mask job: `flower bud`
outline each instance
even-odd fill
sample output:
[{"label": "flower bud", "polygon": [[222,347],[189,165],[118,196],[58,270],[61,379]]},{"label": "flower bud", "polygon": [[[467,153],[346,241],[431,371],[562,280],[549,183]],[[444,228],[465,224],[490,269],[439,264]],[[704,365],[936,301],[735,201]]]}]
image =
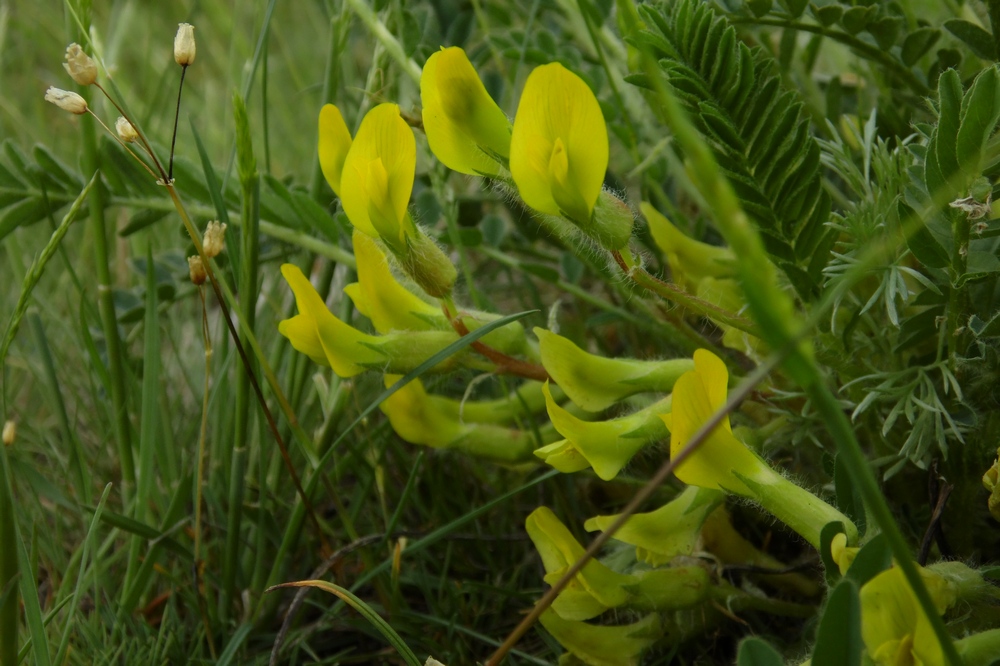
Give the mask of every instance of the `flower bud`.
[{"label": "flower bud", "polygon": [[66,61],[63,66],[76,83],[83,86],[88,86],[94,84],[97,78],[98,72],[95,61],[86,54],[78,44],[73,43],[66,50]]},{"label": "flower bud", "polygon": [[2,440],[4,445],[10,446],[14,443],[16,436],[16,422],[12,420],[7,420],[4,425],[2,432]]},{"label": "flower bud", "polygon": [[123,116],[119,116],[115,125],[119,138],[126,143],[134,143],[139,137],[138,133],[133,125]]},{"label": "flower bud", "polygon": [[213,258],[219,255],[224,248],[224,238],[227,225],[217,221],[213,221],[208,223],[204,236],[203,247],[206,257]]},{"label": "flower bud", "polygon": [[78,115],[82,115],[88,111],[88,106],[86,100],[81,96],[74,92],[67,91],[53,87],[49,87],[45,94],[45,100],[54,104],[64,110]]},{"label": "flower bud", "polygon": [[194,37],[194,26],[187,23],[180,23],[174,41],[174,57],[177,64],[185,67],[192,64],[195,60],[196,52],[196,45]]},{"label": "flower bud", "polygon": [[207,280],[207,274],[201,256],[195,255],[188,257],[188,260],[190,276],[191,281],[196,285],[201,285]]}]

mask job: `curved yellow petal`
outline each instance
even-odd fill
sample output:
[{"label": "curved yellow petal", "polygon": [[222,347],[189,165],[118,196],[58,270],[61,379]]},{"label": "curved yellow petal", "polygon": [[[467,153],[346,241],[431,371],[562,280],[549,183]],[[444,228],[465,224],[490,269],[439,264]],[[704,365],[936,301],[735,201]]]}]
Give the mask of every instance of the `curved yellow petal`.
[{"label": "curved yellow petal", "polygon": [[376,330],[382,334],[395,330],[432,330],[442,328],[447,324],[440,309],[424,301],[401,285],[392,273],[387,259],[375,241],[356,228],[352,237],[357,269],[358,282],[347,286],[344,291],[352,300],[358,311],[371,320]]},{"label": "curved yellow petal", "polygon": [[683,233],[647,202],[640,202],[640,209],[646,220],[652,236],[657,245],[665,254],[672,273],[674,282],[685,285],[689,290],[693,290],[701,279],[706,277],[721,278],[736,277],[736,259],[731,249],[712,245],[694,240]]},{"label": "curved yellow petal", "polygon": [[597,99],[583,80],[557,62],[535,68],[529,76],[522,93],[512,132],[510,163],[511,174],[525,203],[533,209],[552,215],[563,214],[580,223],[588,222],[601,191],[608,163],[608,139],[606,125]]},{"label": "curved yellow petal", "polygon": [[[372,237],[387,236],[387,241],[393,241],[403,230],[414,179],[416,160],[416,146],[412,131],[399,114],[399,107],[394,104],[381,104],[370,110],[363,120],[345,160],[341,180],[342,204],[349,219],[355,227]],[[374,211],[378,225],[371,219]]]},{"label": "curved yellow petal", "polygon": [[505,160],[509,159],[511,136],[510,125],[506,116],[489,95],[464,51],[458,47],[449,47],[431,55],[425,64],[420,81],[423,124],[430,148],[440,161],[453,170],[472,175],[497,175],[502,170],[497,158]]},{"label": "curved yellow petal", "polygon": [[[295,348],[314,358],[317,351],[317,340],[328,365],[340,376],[346,378],[357,375],[369,367],[385,363],[385,355],[376,350],[380,343],[377,338],[363,333],[336,318],[326,307],[316,290],[298,267],[292,264],[283,264],[281,271],[293,292],[300,315],[279,324],[279,331],[288,337]],[[307,331],[310,321],[313,328],[312,335]]]},{"label": "curved yellow petal", "polygon": [[591,467],[590,463],[568,440],[564,439],[534,450],[534,455],[555,469],[563,473],[574,473]]},{"label": "curved yellow petal", "polygon": [[331,104],[327,104],[322,107],[319,115],[318,140],[318,151],[321,170],[328,183],[336,194],[340,196],[340,186],[344,163],[352,143],[350,133],[338,108]]},{"label": "curved yellow petal", "polygon": [[321,365],[330,366],[328,362],[317,332],[315,319],[308,315],[301,314],[279,322],[278,327],[279,332],[288,339],[294,349],[309,356],[311,360]]},{"label": "curved yellow petal", "polygon": [[541,614],[539,619],[541,623],[550,634],[575,657],[589,666],[637,666],[642,652],[656,643],[664,634],[659,614],[652,612],[636,622],[626,625],[596,625],[565,619],[551,609]]},{"label": "curved yellow petal", "polygon": [[[455,419],[432,406],[431,399],[420,380],[413,380],[395,392],[380,405],[381,410],[386,414],[395,432],[403,439],[410,443],[439,448],[446,447],[459,438],[468,430],[468,426],[463,426]],[[384,379],[387,387],[393,386],[402,375],[386,375]]]}]

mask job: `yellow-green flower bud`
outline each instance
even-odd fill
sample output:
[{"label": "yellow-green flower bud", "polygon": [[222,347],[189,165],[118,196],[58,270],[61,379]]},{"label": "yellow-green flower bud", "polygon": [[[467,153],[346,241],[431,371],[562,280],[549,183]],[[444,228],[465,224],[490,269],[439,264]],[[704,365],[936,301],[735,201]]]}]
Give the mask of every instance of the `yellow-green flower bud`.
[{"label": "yellow-green flower bud", "polygon": [[642,652],[657,642],[665,634],[657,613],[650,613],[638,621],[627,625],[596,625],[564,619],[550,609],[542,614],[539,619],[544,628],[566,649],[585,664],[600,666],[638,666]]},{"label": "yellow-green flower bud", "polygon": [[4,424],[2,431],[2,441],[5,446],[12,446],[16,438],[16,422],[12,420],[7,420]]},{"label": "yellow-green flower bud", "polygon": [[[557,597],[552,606],[552,610],[565,620],[585,620],[596,616],[610,608],[615,608],[624,604],[628,596],[623,586],[639,582],[636,577],[615,572],[599,561],[591,559],[577,575]],[[561,579],[566,570],[583,555],[584,549],[568,529],[551,510],[543,506],[531,513],[526,520],[526,529],[540,556],[546,572],[544,580],[551,584]]]},{"label": "yellow-green flower bud", "polygon": [[74,81],[78,84],[84,86],[89,86],[96,82],[98,74],[98,70],[95,61],[83,51],[79,44],[73,43],[66,50],[64,67]]},{"label": "yellow-green flower bud", "polygon": [[[648,444],[661,439],[668,434],[660,416],[670,410],[671,396],[664,398],[650,406],[625,417],[604,421],[591,422],[579,419],[557,404],[550,394],[546,383],[546,404],[550,420],[558,432],[565,437],[565,441],[536,450],[534,454],[561,471],[566,471],[559,465],[568,464],[573,472],[591,465],[599,477],[605,480],[613,479],[636,453]],[[567,455],[566,447],[572,447],[586,462],[586,466],[577,468],[573,462],[563,463]]]},{"label": "yellow-green flower bud", "polygon": [[595,205],[600,195],[608,163],[608,139],[606,125],[597,99],[583,80],[557,62],[535,68],[529,76],[524,87],[512,130],[510,170],[522,198],[529,207],[548,215],[562,215],[582,226],[589,226]]},{"label": "yellow-green flower bud", "polygon": [[697,241],[688,237],[647,202],[641,202],[640,208],[656,244],[665,254],[674,282],[685,287],[690,292],[694,293],[700,281],[707,277],[718,278],[735,278],[737,274],[736,260],[732,250]]},{"label": "yellow-green flower bud", "polygon": [[[614,535],[614,539],[636,546],[636,558],[653,566],[665,565],[678,555],[689,555],[693,553],[698,543],[702,526],[707,517],[724,499],[723,492],[689,486],[673,500],[653,512],[633,514]],[[583,526],[589,531],[605,530],[618,519],[617,515],[591,517]]]},{"label": "yellow-green flower bud", "polygon": [[510,123],[505,115],[489,95],[464,51],[458,47],[449,47],[431,55],[423,68],[420,82],[423,124],[430,148],[440,161],[453,170],[472,175],[495,176],[501,172],[509,159],[511,139]]},{"label": "yellow-green flower bud", "polygon": [[644,392],[670,392],[677,378],[694,368],[694,363],[689,359],[680,359],[660,361],[644,361],[628,359],[609,359],[587,353],[566,338],[541,328],[533,329],[540,342],[540,351],[543,365],[553,379],[577,405],[589,411],[598,412],[631,395]]}]

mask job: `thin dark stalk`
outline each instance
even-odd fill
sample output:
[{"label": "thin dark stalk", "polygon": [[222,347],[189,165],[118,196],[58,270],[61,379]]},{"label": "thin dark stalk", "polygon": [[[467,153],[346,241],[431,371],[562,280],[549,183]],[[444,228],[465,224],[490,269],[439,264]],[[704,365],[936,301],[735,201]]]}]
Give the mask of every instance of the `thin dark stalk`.
[{"label": "thin dark stalk", "polygon": [[181,104],[182,93],[187,67],[187,65],[182,65],[182,71],[179,86],[175,114],[168,168],[168,172],[167,177],[169,182],[173,180],[172,173],[176,141],[178,129],[179,115]]}]

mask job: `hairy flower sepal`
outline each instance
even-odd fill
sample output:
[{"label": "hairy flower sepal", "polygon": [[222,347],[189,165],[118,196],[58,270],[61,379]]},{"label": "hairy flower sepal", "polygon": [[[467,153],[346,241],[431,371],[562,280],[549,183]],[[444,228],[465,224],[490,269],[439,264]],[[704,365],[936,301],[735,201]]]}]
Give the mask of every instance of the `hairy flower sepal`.
[{"label": "hairy flower sepal", "polygon": [[[468,454],[508,464],[528,461],[537,440],[535,433],[499,425],[497,420],[476,423],[475,418],[495,419],[496,415],[488,413],[492,407],[499,415],[505,412],[509,419],[513,417],[511,408],[520,406],[515,396],[504,401],[466,402],[429,395],[420,380],[413,380],[385,400],[379,407],[387,415],[395,432],[403,439],[411,443],[437,448],[456,449]],[[556,435],[551,427],[542,427],[539,433],[543,439],[551,439]],[[385,383],[387,389],[401,379],[400,375],[386,374]]]},{"label": "hairy flower sepal", "polygon": [[597,475],[604,480],[613,479],[635,454],[648,444],[660,440],[668,434],[660,416],[671,409],[671,397],[667,396],[649,406],[630,415],[605,421],[585,421],[578,418],[559,405],[553,398],[547,382],[544,389],[548,414],[555,429],[566,439],[537,449],[535,455],[562,472],[569,473],[592,467]]},{"label": "hairy flower sepal", "polygon": [[458,47],[449,47],[432,54],[425,63],[420,80],[423,125],[430,148],[437,158],[452,170],[471,175],[496,176],[506,170],[510,154],[511,128],[507,117],[490,96],[464,51]]},{"label": "hairy flower sepal", "polygon": [[[459,338],[456,333],[447,331],[430,331],[397,333],[378,336],[368,335],[337,319],[327,308],[313,286],[297,266],[285,263],[280,270],[294,293],[299,314],[279,323],[279,332],[289,339],[294,348],[321,365],[331,367],[338,376],[348,378],[370,369],[401,373],[409,372]],[[445,372],[460,363],[469,363],[478,368],[473,358],[463,351],[448,358],[434,368],[434,372]]]},{"label": "hairy flower sepal", "polygon": [[[799,534],[815,548],[820,548],[820,533],[825,525],[831,522],[840,522],[846,527],[849,543],[857,541],[857,528],[844,514],[777,473],[733,435],[727,415],[693,453],[678,466],[675,473],[680,480],[690,485],[722,490],[756,500],[762,507]],[[688,443],[701,426],[727,401],[728,372],[724,363],[709,351],[700,348],[694,355],[695,369],[682,375],[674,386],[672,412],[662,417],[671,434],[670,452],[672,457],[677,455]]]},{"label": "hairy flower sepal", "polygon": [[[373,238],[380,239],[394,256],[403,271],[431,296],[440,297],[450,294],[458,272],[435,242],[417,227],[407,211],[415,174],[416,148],[412,131],[399,114],[399,107],[394,104],[380,104],[367,113],[344,159],[339,185],[339,192],[345,213],[356,228]],[[340,137],[333,142],[341,147],[345,144],[339,127],[333,133]],[[335,173],[336,158],[329,159],[331,173]]]},{"label": "hairy flower sepal", "polygon": [[534,331],[540,342],[540,351],[543,365],[552,378],[566,393],[574,403],[589,411],[598,412],[631,395],[644,392],[670,392],[679,376],[695,368],[691,359],[675,359],[659,361],[645,361],[629,359],[608,359],[585,352],[568,339],[544,329],[535,327]]},{"label": "hairy flower sepal", "polygon": [[607,128],[597,99],[584,81],[557,62],[535,68],[526,81],[513,126],[510,151],[510,171],[521,197],[529,207],[543,214],[565,217],[608,249],[619,249],[625,246],[631,233],[632,217],[626,206],[610,195],[602,195],[602,187],[608,163],[608,143]]},{"label": "hairy flower sepal", "polygon": [[[592,618],[609,609],[624,605],[629,597],[624,587],[639,582],[636,577],[615,572],[600,562],[592,559],[555,599],[551,609],[563,619],[580,621]],[[584,549],[565,526],[549,508],[542,506],[531,513],[526,520],[526,529],[540,555],[546,573],[543,579],[551,585],[561,579],[566,570],[583,555]]]}]

